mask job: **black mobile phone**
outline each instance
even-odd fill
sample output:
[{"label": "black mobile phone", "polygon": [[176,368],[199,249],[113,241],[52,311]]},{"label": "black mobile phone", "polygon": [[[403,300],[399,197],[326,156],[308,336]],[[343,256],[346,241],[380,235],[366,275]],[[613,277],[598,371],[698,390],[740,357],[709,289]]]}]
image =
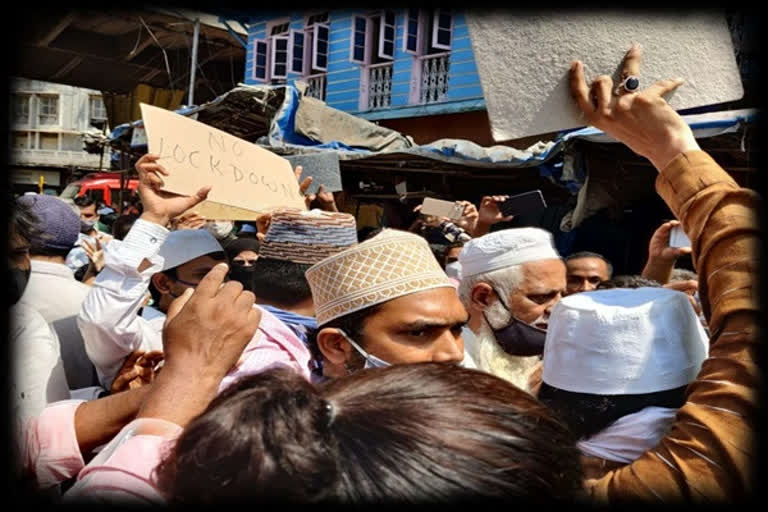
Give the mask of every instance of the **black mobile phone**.
[{"label": "black mobile phone", "polygon": [[532,213],[545,209],[547,205],[544,199],[541,191],[539,189],[510,197],[498,206],[504,216],[516,215]]}]

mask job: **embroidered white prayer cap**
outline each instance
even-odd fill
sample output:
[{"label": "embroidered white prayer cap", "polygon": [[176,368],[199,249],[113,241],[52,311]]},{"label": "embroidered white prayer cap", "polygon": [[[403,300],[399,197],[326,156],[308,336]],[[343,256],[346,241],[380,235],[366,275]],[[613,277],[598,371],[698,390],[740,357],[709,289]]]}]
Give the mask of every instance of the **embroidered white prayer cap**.
[{"label": "embroidered white prayer cap", "polygon": [[163,258],[162,271],[177,267],[198,257],[208,254],[224,251],[221,245],[211,233],[204,229],[186,229],[182,230],[171,231],[159,250],[157,255]]},{"label": "embroidered white prayer cap", "polygon": [[334,319],[405,295],[440,287],[454,287],[440,266],[424,238],[405,231],[386,229],[374,237],[319,262],[308,269],[305,274],[311,289],[318,326]]},{"label": "embroidered white prayer cap", "polygon": [[493,232],[471,240],[465,244],[459,256],[463,278],[511,266],[539,260],[554,259],[559,259],[560,256],[554,246],[552,234],[547,231],[539,228],[528,227],[508,229]]},{"label": "embroidered white prayer cap", "polygon": [[685,293],[663,288],[644,287],[635,289],[616,289],[600,290],[569,295],[555,305],[550,316],[543,356],[542,380],[549,385],[566,391],[606,395],[654,393],[687,385],[694,380],[708,354],[709,343],[708,338]]}]

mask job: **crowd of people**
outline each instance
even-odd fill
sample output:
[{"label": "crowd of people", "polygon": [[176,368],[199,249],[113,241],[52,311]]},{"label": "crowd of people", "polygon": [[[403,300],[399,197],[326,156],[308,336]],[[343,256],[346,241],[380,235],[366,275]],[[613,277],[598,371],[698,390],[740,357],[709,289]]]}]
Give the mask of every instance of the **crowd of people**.
[{"label": "crowd of people", "polygon": [[[498,207],[506,196],[486,196],[477,206],[465,200],[460,220],[425,216],[405,229],[358,229],[354,216],[339,211],[328,192],[306,197],[308,209],[274,208],[253,224],[207,219],[188,212],[207,197],[209,186],[188,197],[161,191],[166,170],[151,153],[137,161],[139,203],[131,213],[109,219],[89,197],[78,197],[73,206],[45,194],[19,197],[10,224],[12,395],[16,481],[25,495],[62,502],[217,503],[235,500],[362,503],[383,502],[449,502],[457,499],[694,502],[746,499],[753,490],[754,438],[757,408],[757,193],[739,186],[697,143],[688,125],[663,99],[682,82],[661,80],[644,90],[615,92],[610,78],[601,75],[589,87],[578,60],[570,70],[571,93],[587,121],[650,160],[659,173],[655,188],[677,219],[660,225],[649,242],[647,262],[641,274],[614,276],[611,262],[593,251],[560,256],[550,232],[536,227],[493,229],[506,218]],[[640,53],[633,47],[622,62],[623,76],[639,74]],[[687,248],[669,247],[670,230],[680,225],[693,243]],[[683,254],[690,254],[697,273],[674,267]]]}]

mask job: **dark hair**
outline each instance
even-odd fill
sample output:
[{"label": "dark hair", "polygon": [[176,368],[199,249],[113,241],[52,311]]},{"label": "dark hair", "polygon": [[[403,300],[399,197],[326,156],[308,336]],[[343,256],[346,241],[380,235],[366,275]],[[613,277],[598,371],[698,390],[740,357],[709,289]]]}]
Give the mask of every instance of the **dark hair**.
[{"label": "dark hair", "polygon": [[334,319],[320,326],[316,329],[309,329],[307,336],[307,343],[314,360],[318,362],[323,362],[323,355],[319,347],[317,340],[317,335],[320,329],[328,327],[340,329],[357,343],[364,347],[366,346],[363,333],[365,325],[368,317],[378,312],[382,305],[378,304],[342,316]]},{"label": "dark hair", "polygon": [[133,214],[125,214],[127,215],[122,215],[117,218],[112,225],[111,232],[115,239],[119,240],[123,240],[128,233],[135,222],[140,216]]},{"label": "dark hair", "polygon": [[358,230],[357,233],[358,242],[362,242],[371,238],[377,235],[384,229],[380,227],[367,226]]},{"label": "dark hair", "polygon": [[157,469],[158,485],[175,503],[221,503],[244,497],[259,501],[372,503],[387,501],[419,503],[483,497],[504,501],[527,496],[536,499],[571,499],[582,496],[579,454],[572,433],[551,411],[526,392],[491,374],[439,363],[420,363],[361,371],[316,387],[291,370],[275,369],[238,380],[214,399],[205,412],[188,425]]},{"label": "dark hair", "polygon": [[601,282],[596,289],[629,288],[652,287],[661,287],[661,284],[654,280],[648,279],[638,275],[618,275],[607,281]]},{"label": "dark hair", "polygon": [[685,394],[686,386],[653,393],[617,395],[602,395],[572,392],[550,386],[546,382],[542,382],[538,395],[540,401],[554,410],[578,438],[587,438],[599,432],[623,416],[637,412],[646,407],[653,406],[679,409],[685,402]]},{"label": "dark hair", "polygon": [[608,270],[608,275],[610,279],[613,274],[613,267],[610,261],[602,255],[594,252],[586,251],[581,251],[572,254],[564,258],[565,262],[577,259],[586,258],[596,258],[601,260],[605,262]]},{"label": "dark hair", "polygon": [[441,255],[441,257],[438,261],[442,262],[444,268],[447,263],[446,259],[450,250],[454,248],[462,248],[466,244],[461,241],[455,241],[446,245]]},{"label": "dark hair", "polygon": [[76,196],[73,201],[75,205],[81,208],[89,207],[97,203],[88,195]]},{"label": "dark hair", "polygon": [[252,290],[257,297],[274,306],[290,306],[311,298],[311,290],[304,274],[312,265],[304,264],[270,258],[259,257],[254,264]]}]

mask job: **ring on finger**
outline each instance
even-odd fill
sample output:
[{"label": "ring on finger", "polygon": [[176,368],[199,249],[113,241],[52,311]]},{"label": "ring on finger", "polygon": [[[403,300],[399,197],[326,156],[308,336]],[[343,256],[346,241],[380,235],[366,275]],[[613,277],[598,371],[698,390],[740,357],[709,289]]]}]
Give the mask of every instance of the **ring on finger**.
[{"label": "ring on finger", "polygon": [[619,83],[614,92],[615,95],[619,95],[623,92],[630,93],[635,92],[639,89],[640,81],[638,77],[634,75],[628,75],[623,81]]}]

